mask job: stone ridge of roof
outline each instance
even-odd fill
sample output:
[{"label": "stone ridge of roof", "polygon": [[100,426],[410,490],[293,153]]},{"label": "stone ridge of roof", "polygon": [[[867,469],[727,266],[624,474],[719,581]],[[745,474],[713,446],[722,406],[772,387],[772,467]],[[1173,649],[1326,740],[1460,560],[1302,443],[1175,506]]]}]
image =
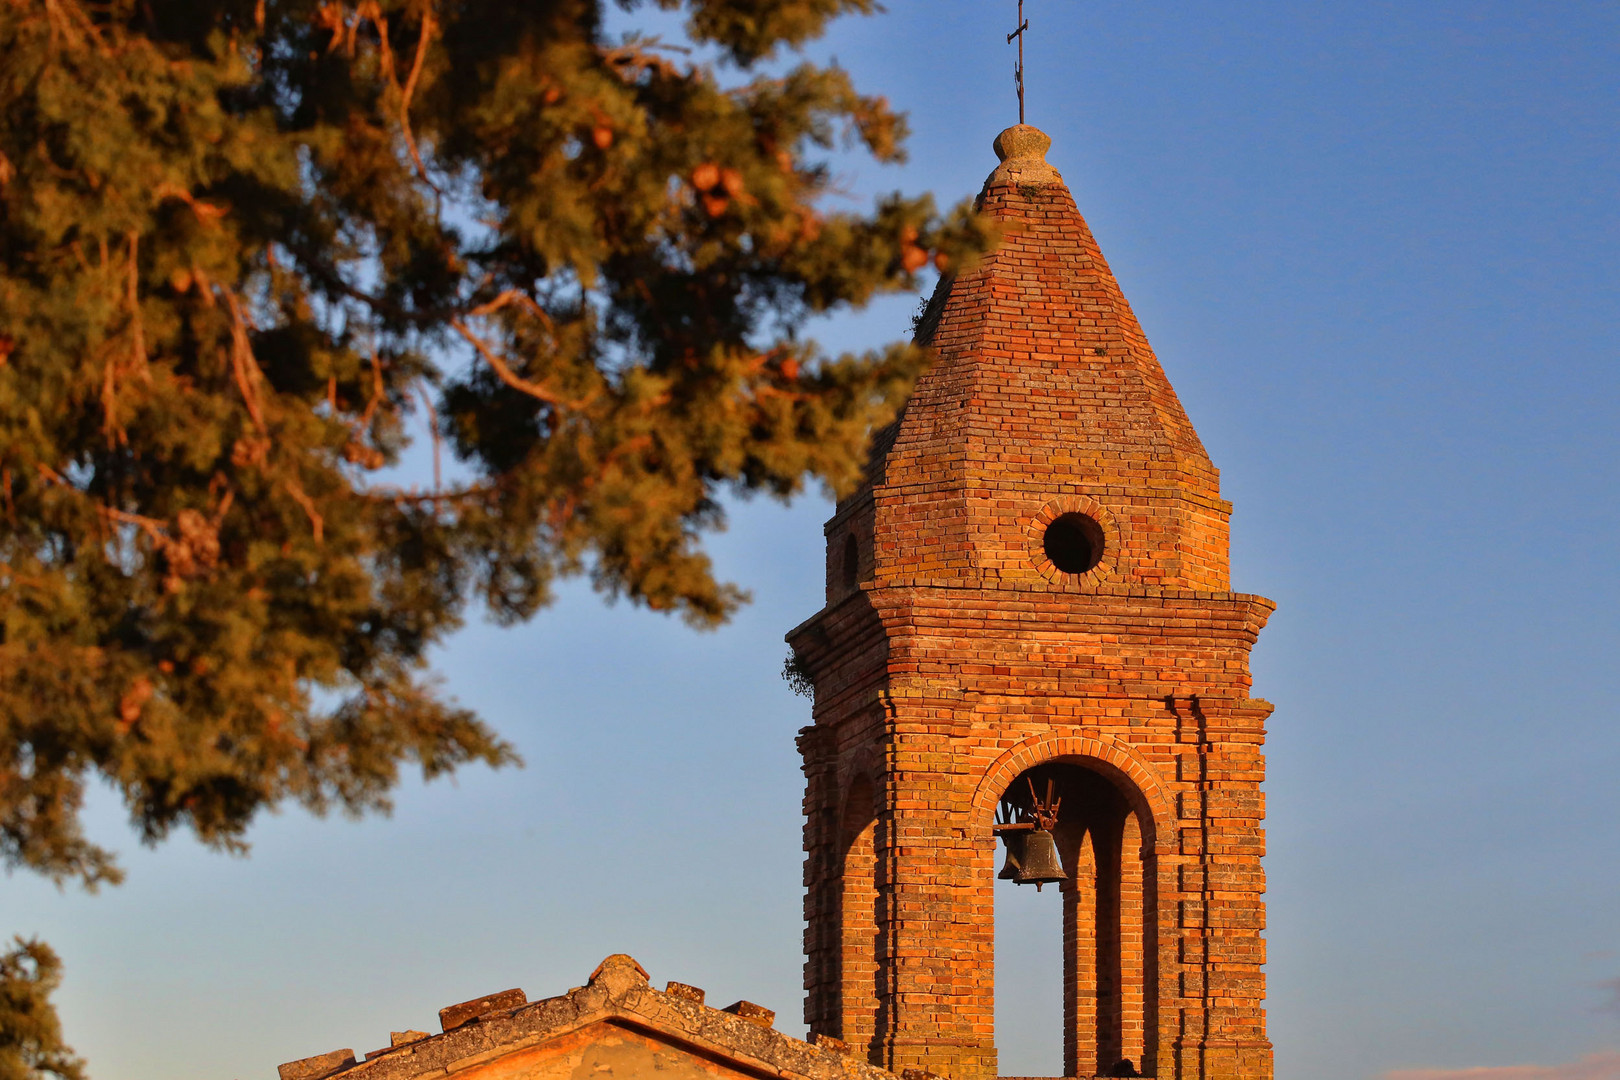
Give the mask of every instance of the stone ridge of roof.
[{"label": "stone ridge of roof", "polygon": [[[738,1070],[765,1076],[811,1080],[896,1080],[896,1075],[862,1061],[846,1043],[825,1037],[808,1043],[772,1029],[774,1012],[744,1000],[720,1010],[703,1004],[703,991],[672,981],[664,991],[653,990],[643,967],[626,954],[614,954],[601,963],[584,986],[541,1001],[527,1002],[520,991],[508,991],[441,1010],[447,1029],[437,1036],[419,1032],[396,1033],[396,1044],[367,1054],[358,1062],[351,1050],[339,1050],[281,1065],[280,1080],[408,1080],[445,1074],[535,1046],[596,1023],[615,1022],[666,1038],[703,1057],[734,1063]],[[925,1080],[925,1075],[907,1069],[905,1080]],[[399,1041],[401,1035],[421,1037]]]}]

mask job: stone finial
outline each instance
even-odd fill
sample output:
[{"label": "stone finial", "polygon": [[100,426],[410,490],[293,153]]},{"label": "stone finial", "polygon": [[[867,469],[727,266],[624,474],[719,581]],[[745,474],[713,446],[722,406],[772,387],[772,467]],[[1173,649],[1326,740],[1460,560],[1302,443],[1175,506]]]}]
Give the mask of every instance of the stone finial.
[{"label": "stone finial", "polygon": [[610,998],[616,999],[633,990],[649,986],[649,977],[646,971],[634,958],[624,954],[613,954],[603,960],[590,977],[588,987],[605,991]]},{"label": "stone finial", "polygon": [[1019,124],[1005,129],[994,140],[993,147],[1001,163],[991,176],[989,184],[1004,180],[1016,183],[1037,184],[1061,182],[1059,174],[1044,158],[1053,141],[1049,136],[1034,126]]}]

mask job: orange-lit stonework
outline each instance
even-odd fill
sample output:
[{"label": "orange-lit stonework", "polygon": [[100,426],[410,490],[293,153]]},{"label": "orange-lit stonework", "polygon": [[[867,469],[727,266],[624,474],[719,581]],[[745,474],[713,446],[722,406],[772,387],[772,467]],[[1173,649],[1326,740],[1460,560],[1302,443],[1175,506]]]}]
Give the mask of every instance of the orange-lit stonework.
[{"label": "orange-lit stonework", "polygon": [[993,1004],[996,807],[1050,781],[1064,801],[1054,834],[1069,881],[1062,885],[1066,1074],[1266,1080],[1273,1074],[1264,1016],[1263,737],[1270,705],[1250,696],[1249,653],[1274,604],[1230,589],[1228,514],[1216,472],[1062,179],[1044,158],[1050,139],[1022,124],[1003,132],[980,205],[1005,231],[1000,247],[980,264],[941,284],[920,319],[916,337],[938,352],[898,422],[877,439],[867,483],[827,521],[827,606],[788,636],[800,667],[815,685],[814,724],[801,733],[806,793],[807,1017],[810,1028],[863,1048],[875,1065],[984,1080],[997,1076]]}]

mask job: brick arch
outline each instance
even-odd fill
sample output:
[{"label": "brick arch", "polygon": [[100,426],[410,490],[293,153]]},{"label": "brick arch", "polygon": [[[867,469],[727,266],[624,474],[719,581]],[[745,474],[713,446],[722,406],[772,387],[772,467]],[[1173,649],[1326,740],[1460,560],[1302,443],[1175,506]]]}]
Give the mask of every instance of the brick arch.
[{"label": "brick arch", "polygon": [[1002,794],[1021,773],[1045,762],[1069,758],[1082,758],[1099,767],[1097,771],[1118,783],[1141,823],[1152,822],[1154,850],[1163,852],[1175,840],[1174,817],[1170,800],[1156,771],[1133,749],[1106,738],[1067,736],[1047,734],[1030,737],[1002,754],[985,772],[973,796],[972,809],[974,828],[989,837],[995,808]]},{"label": "brick arch", "polygon": [[862,1058],[868,1056],[878,1033],[877,1018],[884,1005],[879,983],[882,933],[878,914],[880,877],[878,844],[883,814],[882,783],[877,754],[865,747],[845,761],[838,775],[838,817],[835,836],[836,879],[837,883],[834,953],[831,964],[835,973],[832,1030],[822,1032],[851,1043]]},{"label": "brick arch", "polygon": [[847,755],[839,762],[836,772],[839,814],[844,812],[849,792],[856,782],[864,778],[872,787],[875,794],[881,794],[883,778],[881,757],[875,749],[869,746],[864,746]]},{"label": "brick arch", "polygon": [[880,816],[880,798],[877,778],[866,772],[855,772],[850,775],[840,790],[838,811],[839,847],[847,848],[856,833],[874,824]]}]

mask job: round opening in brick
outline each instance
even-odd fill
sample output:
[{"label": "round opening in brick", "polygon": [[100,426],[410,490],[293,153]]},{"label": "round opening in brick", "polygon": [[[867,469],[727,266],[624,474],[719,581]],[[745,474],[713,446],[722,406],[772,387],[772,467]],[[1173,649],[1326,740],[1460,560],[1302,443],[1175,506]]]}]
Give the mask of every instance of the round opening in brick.
[{"label": "round opening in brick", "polygon": [[1080,574],[1088,572],[1098,564],[1104,554],[1104,535],[1100,524],[1088,515],[1070,511],[1059,516],[1048,525],[1044,534],[1043,545],[1046,556],[1057,569],[1065,573]]}]

